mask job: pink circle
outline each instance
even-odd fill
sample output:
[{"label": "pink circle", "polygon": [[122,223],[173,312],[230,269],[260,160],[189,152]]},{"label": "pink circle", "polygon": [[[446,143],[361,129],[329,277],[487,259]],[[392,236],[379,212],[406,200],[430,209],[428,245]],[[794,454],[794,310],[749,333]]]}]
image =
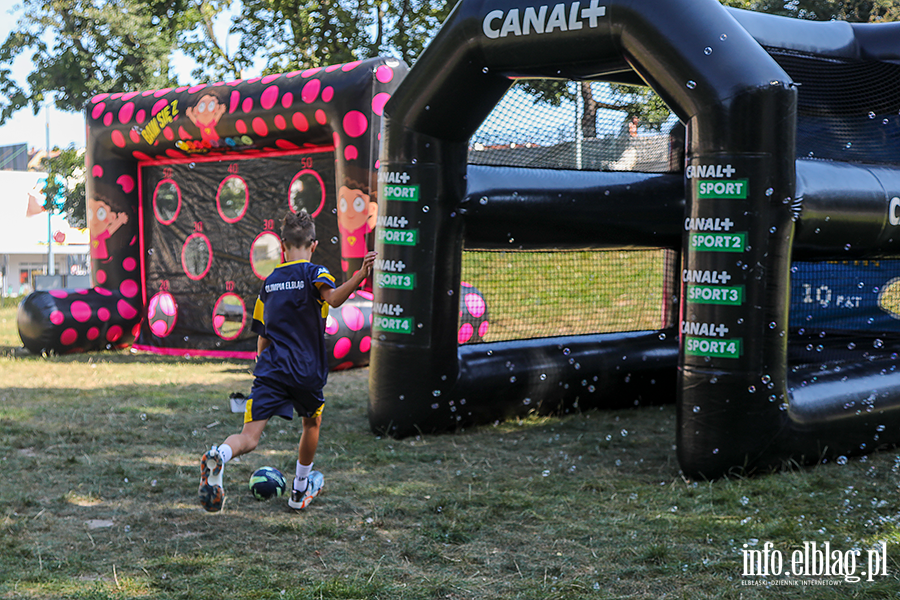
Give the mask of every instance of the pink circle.
[{"label": "pink circle", "polygon": [[366,131],[368,124],[367,118],[361,111],[351,110],[343,117],[343,127],[348,136],[355,138],[361,136]]},{"label": "pink circle", "polygon": [[98,338],[99,336],[99,332],[98,328],[94,327],[91,327],[88,331],[86,335],[88,340],[92,341]]},{"label": "pink circle", "polygon": [[129,100],[135,97],[140,93],[135,91],[136,92],[132,92],[126,93],[121,96],[121,100],[124,102]]},{"label": "pink circle", "polygon": [[106,281],[107,277],[107,276],[104,270],[100,269],[101,270],[98,270],[95,277],[97,282],[102,285]]},{"label": "pink circle", "polygon": [[125,146],[126,144],[125,138],[121,132],[115,129],[111,134],[111,139],[114,145],[121,148]]},{"label": "pink circle", "polygon": [[129,102],[123,105],[119,111],[118,116],[119,122],[123,124],[127,123],[131,119],[134,114],[135,109],[135,105]]},{"label": "pink circle", "polygon": [[68,328],[61,334],[60,338],[60,342],[64,345],[68,346],[74,344],[77,339],[77,332],[73,328]]},{"label": "pink circle", "polygon": [[96,287],[98,288],[93,288],[96,293],[100,295],[107,296],[111,296],[112,292],[111,291],[101,287]]},{"label": "pink circle", "polygon": [[108,97],[109,97],[109,93],[102,93],[96,95],[91,98],[90,102],[95,104]]},{"label": "pink circle", "polygon": [[138,288],[137,283],[133,280],[128,279],[122,282],[120,286],[119,290],[125,297],[132,298],[136,296],[138,292]]},{"label": "pink circle", "polygon": [[166,139],[170,141],[174,140],[174,134],[171,128],[167,127],[163,130],[163,134]]},{"label": "pink circle", "polygon": [[317,79],[312,79],[305,84],[301,92],[301,97],[302,101],[308,104],[314,102],[320,92],[321,86],[321,81]]},{"label": "pink circle", "polygon": [[95,105],[92,110],[91,115],[92,119],[97,120],[103,113],[106,107],[105,103],[102,102]]},{"label": "pink circle", "polygon": [[113,325],[107,332],[106,337],[107,341],[112,343],[120,339],[123,333],[121,327],[117,325]]},{"label": "pink circle", "polygon": [[264,120],[260,117],[255,117],[252,122],[252,127],[255,133],[259,136],[264,137],[268,134],[268,129],[266,125]]},{"label": "pink circle", "polygon": [[129,320],[137,316],[138,312],[135,308],[123,299],[117,302],[117,308],[120,315],[124,318]]},{"label": "pink circle", "polygon": [[281,76],[281,74],[273,74],[265,76],[261,79],[262,84],[267,84],[273,81]]},{"label": "pink circle", "polygon": [[55,310],[51,312],[49,319],[55,325],[60,325],[64,322],[65,318],[62,312],[58,310]]},{"label": "pink circle", "polygon": [[248,113],[252,110],[253,106],[253,100],[250,98],[245,98],[241,106],[243,112]]},{"label": "pink circle", "polygon": [[363,290],[356,291],[359,296],[370,301],[374,299],[374,295],[371,293],[367,291]]},{"label": "pink circle", "polygon": [[353,160],[358,158],[358,151],[356,147],[352,145],[348,145],[344,151],[344,155],[346,160]]},{"label": "pink circle", "polygon": [[375,95],[372,100],[372,109],[374,113],[378,115],[382,115],[384,110],[385,105],[390,98],[390,94],[382,92]]},{"label": "pink circle", "polygon": [[486,307],[484,299],[478,294],[472,293],[467,293],[464,298],[465,304],[467,309],[472,316],[479,318],[485,313]]},{"label": "pink circle", "polygon": [[168,100],[163,99],[156,102],[153,106],[151,110],[151,116],[155,116],[163,108],[168,105]]},{"label": "pink circle", "polygon": [[333,99],[334,95],[334,88],[328,85],[322,92],[321,99],[322,97],[323,102],[329,102]]},{"label": "pink circle", "polygon": [[110,112],[103,115],[103,124],[108,127],[112,124],[113,120],[113,116],[112,112]]},{"label": "pink circle", "polygon": [[365,325],[365,318],[361,310],[354,306],[346,306],[341,309],[341,316],[344,322],[351,331],[359,331]]},{"label": "pink circle", "polygon": [[339,323],[334,317],[329,314],[326,319],[326,323],[325,332],[330,335],[336,334],[339,330]]},{"label": "pink circle", "polygon": [[264,90],[260,97],[260,103],[263,109],[269,110],[276,104],[279,94],[279,90],[277,86],[273,85]]},{"label": "pink circle", "polygon": [[94,165],[92,168],[92,175],[97,178],[102,178],[103,174],[103,169],[101,165]]},{"label": "pink circle", "polygon": [[278,139],[275,143],[276,147],[286,150],[294,150],[299,148],[299,146],[291,142],[282,139]]},{"label": "pink circle", "polygon": [[215,329],[217,330],[221,328],[225,323],[225,316],[223,315],[215,315],[213,318],[213,324]]},{"label": "pink circle", "polygon": [[156,90],[153,94],[154,97],[159,98],[167,94],[173,88],[164,88],[162,89]]},{"label": "pink circle", "polygon": [[233,114],[237,110],[240,100],[240,94],[236,89],[230,94],[229,109],[229,114]]},{"label": "pink circle", "polygon": [[145,109],[139,109],[137,112],[136,117],[135,119],[137,123],[142,123],[145,121],[146,117],[146,113]]},{"label": "pink circle", "polygon": [[238,119],[235,124],[236,129],[239,133],[244,134],[246,134],[248,130],[246,124],[243,120],[239,119]]},{"label": "pink circle", "polygon": [[354,61],[346,63],[341,67],[343,72],[348,72],[361,64],[361,61]]},{"label": "pink circle", "polygon": [[361,341],[359,348],[362,353],[366,353],[370,351],[371,347],[371,336],[364,336]]},{"label": "pink circle", "polygon": [[127,271],[133,271],[136,267],[136,260],[132,257],[128,257],[124,259],[122,264],[124,269]]},{"label": "pink circle", "polygon": [[312,68],[304,70],[301,74],[301,77],[306,78],[310,77],[316,73],[321,70],[321,67],[315,67],[317,68]]},{"label": "pink circle", "polygon": [[350,339],[345,337],[338,339],[335,343],[334,350],[334,354],[335,358],[340,359],[344,357],[348,354],[352,347],[352,343]]},{"label": "pink circle", "polygon": [[287,126],[286,121],[282,115],[279,114],[274,117],[274,123],[276,127],[280,130],[284,130]]},{"label": "pink circle", "polygon": [[135,158],[141,161],[152,160],[152,157],[142,152],[136,151],[135,150],[132,154],[134,158]]},{"label": "pink circle", "polygon": [[458,343],[463,344],[469,341],[472,337],[474,333],[474,327],[469,323],[464,323],[460,328],[458,334]]},{"label": "pink circle", "polygon": [[92,315],[92,311],[89,305],[83,301],[76,301],[71,304],[70,309],[72,316],[76,321],[84,323],[90,319]]},{"label": "pink circle", "polygon": [[132,142],[132,143],[136,144],[140,142],[141,141],[141,137],[139,133],[134,129],[130,129],[132,130],[129,130],[129,137]]},{"label": "pink circle", "polygon": [[318,123],[322,125],[324,125],[327,121],[327,117],[324,111],[320,109],[315,111],[315,118]]},{"label": "pink circle", "polygon": [[309,124],[305,116],[301,113],[298,112],[293,114],[291,118],[293,126],[299,131],[306,132],[309,128]]},{"label": "pink circle", "polygon": [[392,68],[385,65],[380,65],[376,70],[375,76],[378,81],[382,83],[386,83],[390,82],[393,78],[394,72]]},{"label": "pink circle", "polygon": [[63,299],[67,297],[68,297],[68,293],[64,290],[50,290],[49,293],[52,296],[56,298]]},{"label": "pink circle", "polygon": [[151,323],[150,328],[155,335],[159,337],[163,337],[167,334],[168,328],[168,324],[164,321],[159,320]]},{"label": "pink circle", "polygon": [[98,309],[97,314],[99,319],[104,322],[108,321],[111,315],[109,310],[103,307]]},{"label": "pink circle", "polygon": [[181,139],[192,139],[192,135],[189,134],[183,127],[184,126],[179,126],[178,130],[178,134]]},{"label": "pink circle", "polygon": [[488,330],[489,322],[485,321],[480,324],[478,331],[478,335],[482,338],[485,337]]},{"label": "pink circle", "polygon": [[135,186],[135,182],[133,178],[129,175],[122,175],[117,178],[116,182],[121,186],[123,190],[126,194],[130,193],[134,190]]},{"label": "pink circle", "polygon": [[284,108],[289,108],[293,102],[293,94],[290,92],[286,92],[282,97],[281,103]]}]

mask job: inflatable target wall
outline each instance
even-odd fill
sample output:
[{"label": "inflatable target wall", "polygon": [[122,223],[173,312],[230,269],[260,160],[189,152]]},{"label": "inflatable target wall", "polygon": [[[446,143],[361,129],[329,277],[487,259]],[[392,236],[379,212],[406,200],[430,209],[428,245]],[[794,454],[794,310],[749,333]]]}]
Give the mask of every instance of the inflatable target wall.
[{"label": "inflatable target wall", "polygon": [[[581,379],[591,377],[605,394],[585,407],[629,405],[634,398],[676,398],[678,458],[689,477],[718,477],[727,473],[856,454],[900,441],[900,374],[897,370],[896,310],[884,312],[883,296],[900,286],[896,262],[886,260],[900,251],[900,99],[886,84],[899,74],[900,24],[872,25],[809,22],[727,9],[714,0],[566,1],[537,6],[514,0],[462,0],[386,106],[379,180],[382,214],[415,230],[415,245],[376,244],[382,260],[416,276],[414,290],[375,289],[369,411],[371,429],[399,436],[528,414],[538,402],[546,413],[572,404]],[[456,332],[462,248],[500,246],[507,237],[526,247],[668,247],[680,253],[676,327],[666,330],[458,346]],[[560,171],[467,165],[467,141],[518,77],[608,81],[648,85],[667,103],[687,129],[685,169],[678,175]],[[849,268],[853,282],[839,289],[822,278]],[[847,320],[839,317],[865,305],[881,316]]]},{"label": "inflatable target wall", "polygon": [[[18,318],[20,337],[31,351],[60,353],[134,345],[136,349],[169,354],[254,358],[256,341],[249,328],[256,296],[263,280],[281,260],[279,225],[285,212],[305,210],[315,218],[320,245],[313,260],[328,267],[338,280],[357,269],[365,252],[373,246],[377,201],[375,178],[379,130],[383,106],[407,70],[405,65],[393,59],[370,60],[238,81],[94,97],[87,108],[87,193],[94,289],[35,292],[22,303]],[[372,294],[362,291],[339,310],[332,311],[327,323],[333,369],[367,363]]]}]

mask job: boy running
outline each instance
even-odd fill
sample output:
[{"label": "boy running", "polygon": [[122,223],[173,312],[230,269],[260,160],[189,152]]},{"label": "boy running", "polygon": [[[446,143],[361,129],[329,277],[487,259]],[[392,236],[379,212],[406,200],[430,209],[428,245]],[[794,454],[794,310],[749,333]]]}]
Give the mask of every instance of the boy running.
[{"label": "boy running", "polygon": [[303,425],[289,506],[297,511],[305,508],[322,489],[324,481],[321,472],[311,470],[317,446],[324,402],[323,390],[328,372],[324,331],[328,307],[340,307],[370,273],[376,253],[371,251],[364,257],[362,267],[347,281],[337,288],[332,276],[326,268],[309,262],[318,244],[313,220],[304,210],[297,214],[290,212],[283,218],[281,234],[285,263],[277,267],[265,280],[254,308],[252,331],[258,334],[258,355],[253,386],[246,407],[242,432],[230,435],[219,447],[214,446],[201,457],[200,504],[209,512],[221,511],[225,498],[222,482],[224,466],[230,459],[254,451],[269,419],[274,415],[291,420],[294,409],[301,416]]}]

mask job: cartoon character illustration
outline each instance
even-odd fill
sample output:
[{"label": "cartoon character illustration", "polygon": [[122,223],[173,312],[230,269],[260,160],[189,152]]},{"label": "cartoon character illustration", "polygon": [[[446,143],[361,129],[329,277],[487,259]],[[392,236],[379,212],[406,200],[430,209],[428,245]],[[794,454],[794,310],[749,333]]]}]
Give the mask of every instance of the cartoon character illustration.
[{"label": "cartoon character illustration", "polygon": [[359,268],[367,251],[366,235],[374,230],[377,218],[377,204],[367,191],[367,186],[352,180],[347,179],[339,189],[337,202],[338,206],[338,224],[341,240],[342,267],[345,273],[351,274]]},{"label": "cartoon character illustration", "polygon": [[215,128],[221,118],[226,110],[225,101],[220,91],[212,88],[211,90],[202,92],[195,105],[186,110],[187,117],[199,128],[202,141],[218,141],[220,137]]},{"label": "cartoon character illustration", "polygon": [[87,212],[87,219],[91,237],[90,255],[94,259],[104,261],[110,258],[107,246],[107,241],[120,227],[128,222],[129,217],[125,211],[111,205],[109,200],[99,195],[88,199]]}]

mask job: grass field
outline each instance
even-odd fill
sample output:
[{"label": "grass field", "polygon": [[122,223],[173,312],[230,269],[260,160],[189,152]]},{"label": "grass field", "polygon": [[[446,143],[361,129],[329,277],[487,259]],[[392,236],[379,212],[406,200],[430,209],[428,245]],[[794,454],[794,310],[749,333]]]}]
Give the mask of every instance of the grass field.
[{"label": "grass field", "polygon": [[663,250],[576,250],[572,251],[468,251],[463,253],[462,280],[478,288],[484,295],[490,314],[490,325],[484,341],[495,341],[624,331],[655,330],[665,328],[663,295],[667,253]]},{"label": "grass field", "polygon": [[[615,599],[900,598],[900,498],[900,456],[892,449],[859,459],[712,482],[686,481],[679,473],[674,448],[675,417],[672,406],[551,418],[532,418],[449,434],[400,439],[373,437],[366,421],[366,369],[331,375],[317,466],[326,476],[325,492],[304,513],[291,513],[283,499],[261,503],[252,499],[245,485],[251,471],[264,464],[291,470],[299,431],[297,422],[272,422],[258,450],[226,468],[227,503],[222,514],[208,515],[197,506],[198,457],[204,449],[240,427],[240,416],[228,411],[228,393],[250,389],[249,363],[178,359],[121,352],[42,358],[20,351],[13,308],[0,309],[0,503],[0,598],[367,599]],[[846,553],[862,550],[856,572],[866,570],[866,549],[887,541],[887,574],[854,583],[839,577],[769,578],[769,586],[749,586],[763,578],[743,576],[743,549],[762,550],[768,541],[784,558],[784,570],[791,569],[791,555],[809,541]]]}]

